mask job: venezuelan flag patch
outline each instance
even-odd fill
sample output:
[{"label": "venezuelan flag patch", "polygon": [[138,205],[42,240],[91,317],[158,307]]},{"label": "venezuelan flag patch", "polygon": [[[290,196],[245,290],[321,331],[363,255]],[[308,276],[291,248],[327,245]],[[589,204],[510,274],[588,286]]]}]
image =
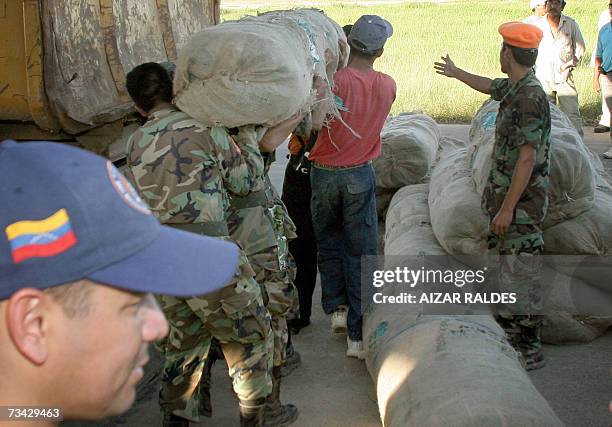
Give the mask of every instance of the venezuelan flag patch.
[{"label": "venezuelan flag patch", "polygon": [[39,257],[37,258],[51,257],[62,253],[66,251],[77,243],[77,239],[75,234],[71,227],[69,216],[66,209],[61,209],[46,219],[38,220],[31,220],[15,222],[6,227],[5,231],[11,247],[13,261],[17,264],[31,258]]}]

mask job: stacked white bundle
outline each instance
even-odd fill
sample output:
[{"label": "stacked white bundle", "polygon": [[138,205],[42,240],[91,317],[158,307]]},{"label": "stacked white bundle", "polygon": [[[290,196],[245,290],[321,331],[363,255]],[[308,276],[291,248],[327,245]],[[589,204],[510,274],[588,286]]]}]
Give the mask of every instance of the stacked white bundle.
[{"label": "stacked white bundle", "polygon": [[[211,126],[237,127],[252,124],[259,124],[269,127],[284,121],[299,112],[313,111],[314,115],[325,116],[328,112],[338,115],[331,89],[333,85],[333,74],[337,69],[345,67],[348,60],[348,45],[341,27],[318,10],[300,9],[291,11],[278,11],[210,27],[194,35],[179,53],[177,63],[174,86],[176,104],[185,112],[205,124]],[[317,101],[315,80],[324,87],[323,101]]]}]

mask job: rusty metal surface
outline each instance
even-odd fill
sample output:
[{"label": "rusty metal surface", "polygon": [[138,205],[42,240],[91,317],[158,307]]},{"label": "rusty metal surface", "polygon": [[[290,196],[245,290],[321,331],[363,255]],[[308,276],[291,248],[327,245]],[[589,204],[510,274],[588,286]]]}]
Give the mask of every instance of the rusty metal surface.
[{"label": "rusty metal surface", "polygon": [[174,61],[178,50],[194,32],[219,22],[219,9],[217,0],[0,0],[0,122],[11,121],[11,129],[16,130],[18,121],[33,122],[42,130],[77,135],[106,124],[121,121],[134,110],[125,87],[125,76],[133,67],[144,62]]},{"label": "rusty metal surface", "polygon": [[177,51],[172,28],[172,23],[168,4],[168,0],[156,0],[159,14],[160,23],[161,27],[160,26],[163,41],[167,57],[169,61],[176,61],[177,55]]},{"label": "rusty metal surface", "polygon": [[218,10],[215,6],[215,0],[168,0],[168,4],[172,23],[174,41],[178,50],[184,45],[191,35],[198,32],[204,28],[215,24],[218,20],[215,15]]},{"label": "rusty metal surface", "polygon": [[116,38],[120,61],[126,74],[137,65],[147,62],[157,62],[166,61],[167,57],[162,36],[156,1],[152,0],[113,0],[113,12],[115,23]]},{"label": "rusty metal surface", "polygon": [[21,2],[6,0],[0,0],[0,117],[10,120],[30,120],[30,113],[27,98],[27,81],[25,63],[25,43],[23,35],[23,11]]},{"label": "rusty metal surface", "polygon": [[62,118],[61,112],[78,123],[92,126],[96,124],[98,116],[117,110],[115,120],[129,110],[129,106],[123,104],[118,95],[114,80],[107,60],[105,47],[103,41],[99,2],[86,2],[79,0],[48,0],[44,3],[43,16],[43,25],[45,44],[45,84],[48,96],[53,102],[53,106],[62,121],[63,127],[72,130],[72,124]]},{"label": "rusty metal surface", "polygon": [[45,91],[43,79],[43,42],[40,24],[40,5],[38,0],[25,0],[23,3],[23,15],[26,31],[23,32],[24,38],[26,75],[27,87],[27,96],[30,112],[32,119],[40,128],[48,131],[52,131],[57,133],[60,129],[60,124],[52,112]]}]

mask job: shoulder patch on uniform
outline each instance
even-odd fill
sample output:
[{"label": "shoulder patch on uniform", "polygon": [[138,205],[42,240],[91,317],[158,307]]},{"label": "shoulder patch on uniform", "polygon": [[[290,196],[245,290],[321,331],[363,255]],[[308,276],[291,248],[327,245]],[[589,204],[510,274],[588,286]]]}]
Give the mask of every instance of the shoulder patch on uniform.
[{"label": "shoulder patch on uniform", "polygon": [[146,203],[142,200],[132,185],[119,171],[110,161],[107,161],[107,170],[108,176],[113,186],[123,201],[134,210],[144,214],[152,214]]}]

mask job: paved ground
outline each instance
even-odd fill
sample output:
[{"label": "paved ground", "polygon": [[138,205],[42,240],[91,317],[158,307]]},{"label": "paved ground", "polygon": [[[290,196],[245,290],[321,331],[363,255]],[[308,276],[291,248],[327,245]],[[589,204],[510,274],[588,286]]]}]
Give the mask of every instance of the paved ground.
[{"label": "paved ground", "polygon": [[[303,357],[303,366],[283,382],[283,401],[297,404],[302,412],[295,427],[380,427],[373,385],[363,363],[344,356],[345,342],[343,337],[329,334],[329,323],[319,305],[315,304],[311,326],[295,337],[295,346]],[[608,403],[612,398],[612,332],[588,344],[559,346],[544,346],[549,365],[531,374],[534,383],[560,417],[568,426],[585,427],[604,427],[612,425],[612,416],[607,412]],[[135,407],[125,417],[94,425],[107,425],[148,426],[161,425],[156,401],[157,379],[152,374],[159,365],[159,358],[155,356],[147,371],[147,377],[151,382],[140,387],[139,399]],[[214,418],[197,426],[238,426],[237,404],[231,392],[231,386],[224,363],[219,363],[215,366],[213,392]],[[605,151],[609,142],[609,135],[594,135],[591,128],[585,128],[585,139],[590,147],[598,153]],[[286,151],[284,146],[277,154],[277,163],[271,171],[272,180],[280,191],[282,181]],[[442,125],[442,134],[467,140],[468,125]],[[608,170],[612,171],[612,161],[605,161]],[[320,297],[320,291],[317,287],[316,302]]]}]

